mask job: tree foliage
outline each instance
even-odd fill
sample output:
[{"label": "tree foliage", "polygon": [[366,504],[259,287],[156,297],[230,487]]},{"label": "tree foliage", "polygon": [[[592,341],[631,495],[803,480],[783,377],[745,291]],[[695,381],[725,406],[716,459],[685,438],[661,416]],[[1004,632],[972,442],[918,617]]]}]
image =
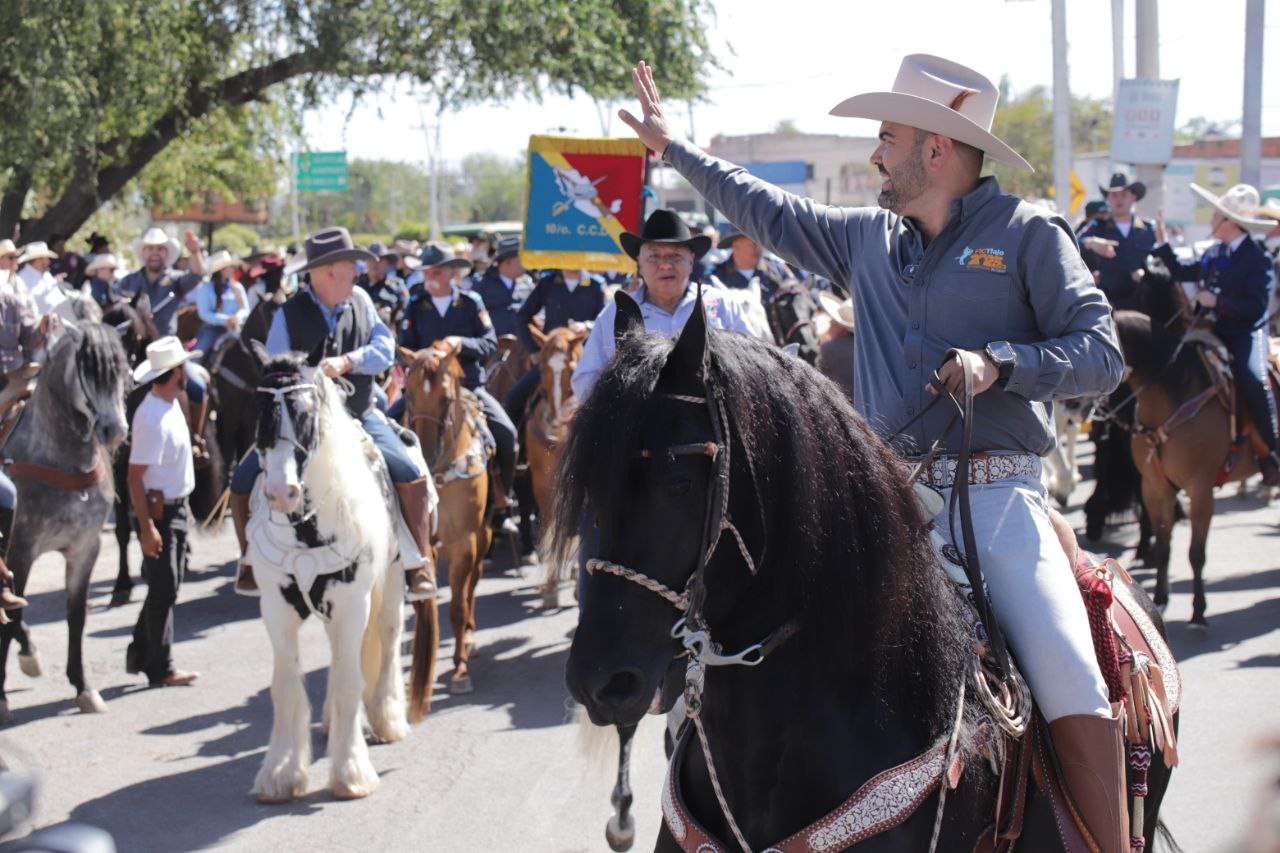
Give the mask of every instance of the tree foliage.
[{"label": "tree foliage", "polygon": [[[1034,87],[1019,95],[1011,94],[1007,79],[1001,81],[999,105],[993,125],[993,133],[1012,147],[1036,169],[1034,173],[1028,173],[998,164],[992,164],[991,171],[995,173],[1006,192],[1029,198],[1047,198],[1053,183],[1053,100],[1051,91],[1043,86]],[[1073,96],[1071,107],[1072,152],[1079,153],[1106,149],[1110,143],[1112,120],[1111,104],[1108,100]]]},{"label": "tree foliage", "polygon": [[627,62],[644,57],[653,63],[664,92],[675,98],[697,97],[712,62],[705,33],[709,0],[8,0],[0,40],[0,91],[6,93],[6,121],[0,124],[0,232],[8,232],[28,207],[27,239],[76,230],[97,208],[142,176],[141,191],[176,204],[212,187],[233,191],[257,184],[280,168],[282,131],[300,107],[325,102],[342,92],[361,94],[389,76],[420,86],[447,106],[555,91],[601,98],[620,97],[629,89]]}]

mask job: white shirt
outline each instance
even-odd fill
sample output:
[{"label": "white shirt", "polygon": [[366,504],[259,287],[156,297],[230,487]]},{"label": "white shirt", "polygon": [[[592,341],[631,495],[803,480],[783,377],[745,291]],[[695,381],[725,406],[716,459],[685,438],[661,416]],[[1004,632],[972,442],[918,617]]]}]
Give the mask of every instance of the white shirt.
[{"label": "white shirt", "polygon": [[454,298],[452,294],[448,294],[439,297],[435,296],[430,296],[433,302],[439,315],[442,317],[446,314]]},{"label": "white shirt", "polygon": [[160,490],[166,500],[174,500],[188,496],[194,489],[194,469],[188,424],[178,401],[167,402],[153,393],[148,393],[135,413],[132,425],[129,463],[148,466],[143,476],[143,485],[148,490]]},{"label": "white shirt", "polygon": [[29,264],[23,266],[18,275],[25,285],[35,308],[36,316],[43,316],[53,311],[58,305],[67,300],[56,279],[47,271],[42,273]]}]

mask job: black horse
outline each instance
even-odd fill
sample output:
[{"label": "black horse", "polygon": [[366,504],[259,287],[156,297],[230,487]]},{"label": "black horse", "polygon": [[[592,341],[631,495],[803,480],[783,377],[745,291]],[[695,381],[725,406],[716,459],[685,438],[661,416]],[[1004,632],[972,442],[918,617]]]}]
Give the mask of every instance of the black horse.
[{"label": "black horse", "polygon": [[803,285],[790,279],[774,293],[766,308],[772,332],[779,346],[797,344],[797,356],[812,366],[816,362],[819,350],[819,344],[813,322],[817,308],[813,297]]},{"label": "black horse", "polygon": [[[620,294],[618,353],[578,413],[560,465],[551,548],[568,558],[580,533],[595,527],[599,539],[580,593],[580,618],[567,665],[568,688],[597,725],[631,726],[646,713],[668,712],[682,693],[697,700],[710,768],[698,743],[674,755],[672,772],[690,815],[714,838],[733,839],[710,769],[748,847],[761,850],[828,814],[868,780],[954,738],[955,753],[966,758],[964,776],[946,798],[937,850],[972,850],[995,814],[995,785],[980,756],[983,729],[976,701],[957,714],[962,687],[972,671],[971,630],[961,599],[935,562],[923,516],[890,449],[858,417],[839,388],[806,364],[745,336],[708,331],[697,309],[676,343],[636,330]],[[909,817],[866,842],[866,850],[928,850],[940,795],[926,792]],[[1051,811],[1033,788],[1019,849],[1060,849]],[[1151,765],[1144,831],[1151,838],[1169,774],[1158,753]],[[687,656],[699,646],[730,658],[739,651],[749,665],[689,668]],[[656,848],[682,849],[667,820]],[[679,607],[700,617],[701,625],[677,621]]]}]

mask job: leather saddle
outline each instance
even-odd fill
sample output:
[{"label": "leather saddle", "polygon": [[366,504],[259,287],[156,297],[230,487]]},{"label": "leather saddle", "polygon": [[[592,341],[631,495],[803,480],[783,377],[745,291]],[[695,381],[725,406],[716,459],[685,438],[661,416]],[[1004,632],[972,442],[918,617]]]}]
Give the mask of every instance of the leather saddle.
[{"label": "leather saddle", "polygon": [[[1140,827],[1144,813],[1140,802],[1146,791],[1146,774],[1155,748],[1160,751],[1167,766],[1176,766],[1178,759],[1174,719],[1180,704],[1182,685],[1174,656],[1148,613],[1143,609],[1141,588],[1115,560],[1099,558],[1081,549],[1077,552],[1075,575],[1090,615],[1096,653],[1114,703],[1124,705],[1130,791],[1143,791],[1135,795],[1131,813],[1134,824]],[[1039,790],[1052,813],[1063,849],[1070,852],[1099,850],[1069,796],[1055,759],[1048,726],[1037,712],[1018,742],[1005,742],[999,773],[999,793],[995,821],[974,849],[980,853],[1006,853],[1014,849],[1025,825],[1030,785]]]}]

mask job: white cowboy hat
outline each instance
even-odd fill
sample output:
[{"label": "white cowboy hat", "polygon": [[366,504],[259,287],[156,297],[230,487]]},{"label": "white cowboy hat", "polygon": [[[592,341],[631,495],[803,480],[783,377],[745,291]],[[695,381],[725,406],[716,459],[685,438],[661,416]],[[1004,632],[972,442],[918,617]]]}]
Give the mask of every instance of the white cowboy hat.
[{"label": "white cowboy hat", "polygon": [[95,256],[87,265],[84,272],[86,276],[91,276],[100,270],[106,268],[115,271],[125,268],[123,263],[112,253],[104,253]]},{"label": "white cowboy hat", "polygon": [[152,227],[146,231],[140,239],[134,241],[132,245],[134,255],[140,262],[142,258],[142,248],[146,246],[163,245],[167,247],[166,267],[170,267],[177,261],[181,254],[181,249],[177,240],[167,236],[163,230],[157,227]]},{"label": "white cowboy hat", "polygon": [[49,249],[46,243],[42,241],[37,241],[26,244],[23,248],[22,252],[18,259],[18,263],[21,265],[40,258],[57,259],[58,255]]},{"label": "white cowboy hat", "polygon": [[146,358],[134,369],[133,378],[138,385],[144,385],[161,375],[193,358],[201,355],[201,351],[187,351],[176,336],[165,336],[149,344],[146,349]]},{"label": "white cowboy hat", "polygon": [[0,257],[14,256],[19,255],[19,251],[11,239],[0,240]]},{"label": "white cowboy hat", "polygon": [[840,300],[836,295],[828,291],[819,291],[818,297],[821,308],[831,317],[833,321],[850,331],[854,330],[855,325],[853,307],[851,299]]},{"label": "white cowboy hat", "polygon": [[1189,188],[1225,216],[1246,229],[1271,229],[1275,223],[1269,219],[1257,217],[1260,201],[1259,192],[1253,187],[1246,184],[1238,184],[1230,188],[1221,197],[1191,181]]},{"label": "white cowboy hat", "polygon": [[237,267],[241,266],[241,261],[233,256],[226,250],[220,250],[209,257],[206,261],[205,266],[207,275],[211,275],[229,267]]},{"label": "white cowboy hat", "polygon": [[991,132],[999,95],[998,89],[991,81],[974,70],[942,58],[925,54],[913,54],[904,57],[892,90],[856,95],[843,101],[831,110],[830,115],[894,122],[954,139],[980,149],[992,159],[1028,171],[1034,171],[1033,167],[1015,151]]}]

